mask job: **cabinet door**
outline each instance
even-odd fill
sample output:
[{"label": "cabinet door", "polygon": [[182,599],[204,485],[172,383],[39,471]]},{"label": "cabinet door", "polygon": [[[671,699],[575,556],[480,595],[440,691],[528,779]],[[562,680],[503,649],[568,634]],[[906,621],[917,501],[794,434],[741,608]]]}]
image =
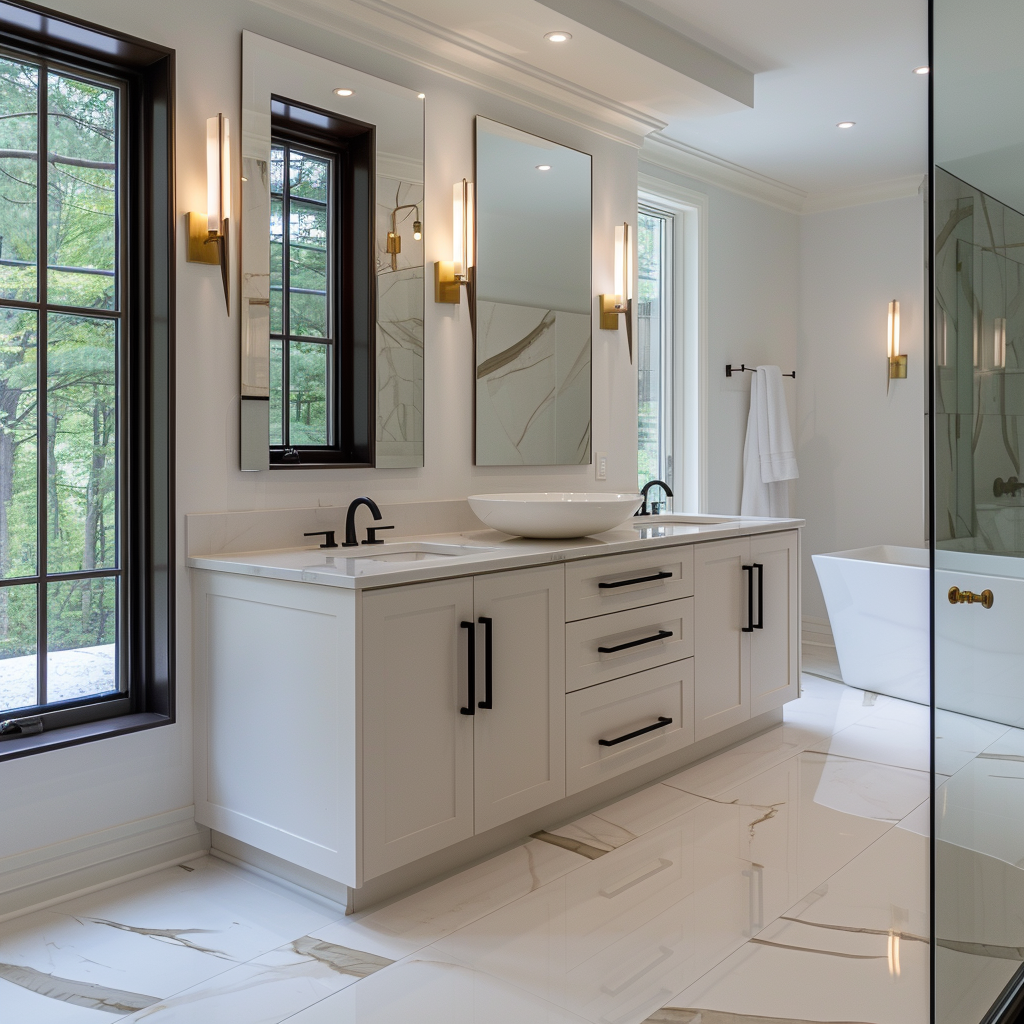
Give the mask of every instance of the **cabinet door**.
[{"label": "cabinet door", "polygon": [[369,879],[473,835],[473,718],[459,712],[467,704],[468,631],[459,625],[473,620],[473,583],[471,578],[372,591],[362,596],[362,645],[363,879]]},{"label": "cabinet door", "polygon": [[[564,591],[564,567],[557,566],[480,576],[474,580],[477,641],[475,739],[475,827],[477,834],[555,801],[565,796]],[[481,706],[487,703],[487,625],[479,619],[491,619],[491,708]]]},{"label": "cabinet door", "polygon": [[750,653],[749,634],[742,630],[749,625],[748,590],[749,572],[742,567],[749,565],[750,541],[745,539],[696,544],[694,555],[695,711],[695,739],[699,740],[750,719]]},{"label": "cabinet door", "polygon": [[751,562],[756,565],[757,590],[761,597],[756,624],[762,626],[750,634],[751,656],[751,716],[779,707],[798,696],[799,662],[799,551],[797,530],[755,536],[751,538]]}]

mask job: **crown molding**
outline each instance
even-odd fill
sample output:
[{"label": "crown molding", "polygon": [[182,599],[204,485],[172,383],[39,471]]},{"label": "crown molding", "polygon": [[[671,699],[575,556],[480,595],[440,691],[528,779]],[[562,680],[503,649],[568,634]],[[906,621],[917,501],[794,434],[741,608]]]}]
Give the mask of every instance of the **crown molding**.
[{"label": "crown molding", "polygon": [[[383,0],[331,0],[330,5],[320,0],[255,0],[260,6],[326,29],[437,74],[515,101],[616,141],[639,149],[645,136],[666,126],[666,122],[647,112],[602,95],[494,49],[474,39],[433,23]],[[336,61],[337,54],[320,54]]]},{"label": "crown molding", "polygon": [[807,195],[804,191],[673,139],[657,132],[644,139],[640,154],[641,162],[681,174],[699,181],[718,186],[738,194],[795,214],[803,213],[803,205]]},{"label": "crown molding", "polygon": [[675,172],[795,214],[803,215],[917,196],[927,184],[927,175],[920,174],[818,193],[807,192],[665,136],[659,132],[644,139],[640,154],[640,163]]},{"label": "crown molding", "polygon": [[927,181],[927,175],[918,174],[837,190],[807,195],[802,212],[806,214],[824,212],[854,206],[912,197],[920,194]]}]

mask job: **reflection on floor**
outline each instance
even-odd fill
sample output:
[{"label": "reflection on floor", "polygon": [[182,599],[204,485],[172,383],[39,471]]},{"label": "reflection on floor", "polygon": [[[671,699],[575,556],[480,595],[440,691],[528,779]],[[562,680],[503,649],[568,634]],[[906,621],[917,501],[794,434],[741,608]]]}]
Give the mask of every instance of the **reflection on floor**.
[{"label": "reflection on floor", "polygon": [[[159,1023],[344,1024],[641,1024],[799,1024],[839,1020],[869,1024],[914,1024],[928,1020],[928,710],[805,675],[802,698],[787,707],[785,724],[562,828],[539,833],[523,845],[380,909],[347,918],[292,891],[209,856],[0,924],[0,1024],[53,1024],[121,1019]],[[993,765],[1011,775],[1001,756],[1024,757],[1024,732],[1011,742],[1007,730],[950,714],[942,722],[947,741],[940,768],[953,788]],[[994,964],[1000,978],[1018,965],[998,952],[944,948],[952,968],[978,975],[980,993]],[[993,830],[989,858],[1024,857],[1024,823]],[[1024,946],[1024,938],[1007,930],[1005,946]]]}]

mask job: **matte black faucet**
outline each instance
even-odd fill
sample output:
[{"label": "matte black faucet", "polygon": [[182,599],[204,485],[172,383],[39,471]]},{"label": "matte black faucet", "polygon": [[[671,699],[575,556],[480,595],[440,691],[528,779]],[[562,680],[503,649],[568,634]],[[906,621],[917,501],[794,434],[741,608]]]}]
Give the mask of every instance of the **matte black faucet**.
[{"label": "matte black faucet", "polygon": [[[346,515],[345,540],[341,547],[350,547],[359,545],[356,532],[355,521],[355,515],[359,505],[365,505],[370,511],[375,521],[381,520],[382,514],[376,504],[371,498],[363,496],[355,499],[351,502]],[[376,532],[386,529],[393,529],[393,526],[383,526],[379,527],[368,527],[368,539],[362,543],[367,544],[376,544],[384,542],[376,538]]]},{"label": "matte black faucet", "polygon": [[652,514],[648,509],[648,505],[647,501],[649,491],[656,486],[660,486],[663,490],[667,498],[675,497],[669,485],[660,480],[653,479],[644,485],[641,491],[643,502],[641,507],[635,514],[635,516],[646,516]]}]

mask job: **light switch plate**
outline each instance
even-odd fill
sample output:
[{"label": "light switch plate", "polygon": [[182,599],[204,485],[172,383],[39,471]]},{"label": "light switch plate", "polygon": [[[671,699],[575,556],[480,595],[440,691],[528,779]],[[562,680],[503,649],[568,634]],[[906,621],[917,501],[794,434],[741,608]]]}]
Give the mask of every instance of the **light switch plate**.
[{"label": "light switch plate", "polygon": [[607,480],[607,453],[603,452],[595,452],[595,468],[597,480]]}]

